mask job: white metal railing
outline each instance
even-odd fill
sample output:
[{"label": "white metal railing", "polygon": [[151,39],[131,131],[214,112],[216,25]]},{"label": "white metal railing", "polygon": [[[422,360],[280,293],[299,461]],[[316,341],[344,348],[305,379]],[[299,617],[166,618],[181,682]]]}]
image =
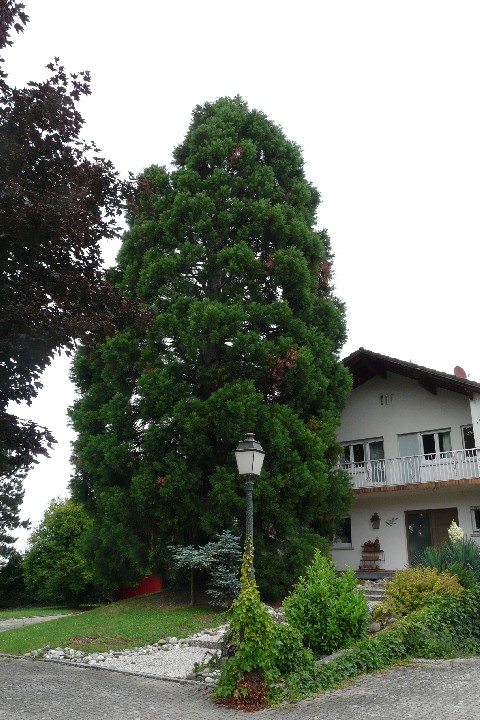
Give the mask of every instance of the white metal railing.
[{"label": "white metal railing", "polygon": [[388,459],[375,460],[353,463],[342,463],[341,467],[346,470],[351,476],[354,488],[405,485],[463,479],[480,478],[480,448],[474,449]]}]

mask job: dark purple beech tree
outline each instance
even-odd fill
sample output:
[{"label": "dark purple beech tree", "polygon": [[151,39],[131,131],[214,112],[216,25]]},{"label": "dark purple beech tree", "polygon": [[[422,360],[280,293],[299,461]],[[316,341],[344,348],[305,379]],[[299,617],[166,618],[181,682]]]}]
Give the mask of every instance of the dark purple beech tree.
[{"label": "dark purple beech tree", "polygon": [[280,595],[299,574],[350,503],[350,486],[345,473],[334,469],[339,450],[334,435],[350,386],[350,377],[338,357],[345,338],[344,308],[331,290],[332,258],[327,231],[314,229],[320,193],[305,179],[301,151],[276,125],[238,98],[224,98],[195,108],[188,134],[174,152],[174,171],[152,166],[140,177],[118,261],[118,284],[127,297],[138,298],[153,311],[152,328],[142,335],[129,328],[77,355],[73,374],[81,396],[70,414],[79,436],[75,446],[76,472],[72,482],[74,497],[83,501],[93,519],[88,548],[99,575],[113,584],[132,581],[149,570],[165,571],[169,544],[201,545],[226,529],[243,534],[245,511],[245,487],[237,474],[233,451],[246,432],[254,432],[266,452],[264,471],[254,484],[255,566],[260,587],[271,595]]},{"label": "dark purple beech tree", "polygon": [[[127,312],[127,305],[101,270],[99,240],[117,235],[117,217],[122,210],[127,184],[121,181],[110,162],[102,158],[93,143],[85,143],[80,137],[83,121],[76,105],[81,97],[90,93],[90,79],[87,71],[69,75],[56,58],[49,66],[47,79],[19,89],[10,85],[5,70],[0,66],[0,437],[0,558],[12,541],[10,531],[18,527],[18,511],[22,496],[22,476],[40,454],[45,455],[54,440],[48,429],[17,417],[7,406],[10,402],[31,401],[41,388],[40,375],[60,349],[71,350],[77,338],[86,341],[94,335],[101,337],[111,333],[120,313]],[[12,32],[22,32],[28,21],[24,5],[13,0],[0,0],[0,51],[12,43]]]}]

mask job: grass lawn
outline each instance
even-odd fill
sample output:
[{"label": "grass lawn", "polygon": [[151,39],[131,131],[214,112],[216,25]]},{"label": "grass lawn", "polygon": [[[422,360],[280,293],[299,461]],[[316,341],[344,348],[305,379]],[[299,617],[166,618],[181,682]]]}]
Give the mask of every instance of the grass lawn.
[{"label": "grass lawn", "polygon": [[21,608],[10,610],[0,610],[0,621],[2,620],[20,618],[28,618],[33,617],[54,615],[67,614],[74,612],[78,612],[78,609],[74,609],[63,606],[51,606],[49,607],[39,607]]},{"label": "grass lawn", "polygon": [[163,591],[155,594],[113,603],[76,615],[0,633],[0,653],[20,654],[49,645],[53,648],[66,646],[89,652],[136,647],[155,642],[161,638],[170,636],[183,637],[208,627],[214,627],[225,622],[226,615],[206,606],[190,607],[186,598],[168,591]]}]

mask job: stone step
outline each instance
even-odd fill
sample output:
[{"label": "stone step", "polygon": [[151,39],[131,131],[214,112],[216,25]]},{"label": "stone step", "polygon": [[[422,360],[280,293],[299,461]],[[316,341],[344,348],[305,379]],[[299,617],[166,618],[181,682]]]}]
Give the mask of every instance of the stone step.
[{"label": "stone step", "polygon": [[361,585],[360,586],[362,589],[367,600],[371,602],[380,602],[384,600],[386,593],[382,583],[368,582],[368,581]]}]

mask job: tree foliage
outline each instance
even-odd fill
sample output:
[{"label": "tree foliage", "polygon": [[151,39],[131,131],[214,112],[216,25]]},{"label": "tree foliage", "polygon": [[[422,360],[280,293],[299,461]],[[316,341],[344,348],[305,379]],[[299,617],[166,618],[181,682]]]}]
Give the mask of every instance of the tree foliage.
[{"label": "tree foliage", "polygon": [[[71,350],[77,338],[87,339],[93,334],[103,338],[124,315],[131,323],[134,314],[101,270],[99,240],[117,235],[117,216],[122,210],[127,184],[120,180],[112,164],[101,157],[94,143],[86,143],[80,137],[83,121],[77,106],[82,97],[90,94],[90,77],[88,71],[69,75],[57,58],[48,65],[48,79],[19,88],[9,85],[5,70],[0,70],[0,268],[0,483],[9,482],[30,467],[38,455],[46,455],[54,440],[48,429],[17,417],[8,403],[25,401],[29,404],[41,388],[40,375],[60,349]],[[0,51],[12,43],[12,31],[20,32],[28,21],[23,4],[8,0],[0,0]],[[18,514],[10,528],[18,527]]]},{"label": "tree foliage", "polygon": [[51,501],[42,520],[32,533],[29,539],[27,552],[23,562],[25,582],[28,589],[37,602],[65,603],[69,605],[76,605],[81,602],[91,601],[96,594],[91,572],[88,570],[83,551],[83,538],[91,522],[80,504],[70,499],[65,501],[57,499]]},{"label": "tree foliage", "polygon": [[0,478],[0,562],[4,559],[8,559],[14,551],[12,546],[16,539],[11,533],[12,530],[20,527],[26,528],[30,525],[28,521],[20,521],[19,516],[19,508],[23,499],[24,493],[22,485],[22,479],[18,477]]},{"label": "tree foliage", "polygon": [[191,583],[191,605],[195,604],[195,570],[206,570],[209,574],[209,579],[207,583],[207,593],[215,605],[222,606],[228,606],[240,591],[240,583],[239,576],[242,558],[239,538],[227,530],[217,536],[217,540],[197,548],[193,546],[170,546],[174,567],[180,570],[189,570]]},{"label": "tree foliage", "polygon": [[10,608],[21,607],[33,601],[26,588],[23,573],[23,559],[21,554],[17,551],[13,549],[9,552],[8,562],[0,563],[0,608]]},{"label": "tree foliage", "polygon": [[200,544],[226,528],[239,534],[245,513],[244,486],[234,466],[233,450],[246,432],[253,430],[267,452],[263,473],[255,482],[254,515],[257,578],[261,587],[276,595],[297,576],[351,499],[347,476],[332,469],[338,454],[334,431],[351,384],[337,355],[345,337],[344,310],[332,291],[332,258],[328,234],[315,228],[319,194],[305,178],[301,151],[262,112],[251,110],[241,98],[225,98],[195,108],[187,137],[174,151],[174,171],[152,165],[140,176],[118,262],[118,283],[127,298],[139,298],[154,314],[151,329],[144,334],[128,328],[101,344],[77,354],[73,373],[80,395],[71,415],[79,436],[76,446],[76,472],[72,485],[75,497],[84,501],[93,518],[97,546],[92,548],[95,564],[105,566],[104,555],[114,556],[113,569],[134,577],[144,568],[163,565],[169,543]]}]

